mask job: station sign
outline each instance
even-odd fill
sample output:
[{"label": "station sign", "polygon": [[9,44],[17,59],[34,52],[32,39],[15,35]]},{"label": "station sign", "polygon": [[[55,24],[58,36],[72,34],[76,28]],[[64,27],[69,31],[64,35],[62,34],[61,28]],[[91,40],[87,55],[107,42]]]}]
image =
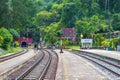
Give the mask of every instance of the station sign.
[{"label": "station sign", "polygon": [[93,40],[91,39],[81,39],[81,43],[93,43]]}]

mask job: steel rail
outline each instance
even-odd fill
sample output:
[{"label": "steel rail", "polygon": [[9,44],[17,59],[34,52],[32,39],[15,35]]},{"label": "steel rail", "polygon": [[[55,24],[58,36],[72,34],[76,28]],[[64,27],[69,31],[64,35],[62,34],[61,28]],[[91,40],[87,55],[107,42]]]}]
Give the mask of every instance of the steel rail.
[{"label": "steel rail", "polygon": [[46,74],[45,75],[44,79],[47,80],[45,79],[50,80],[55,80],[56,74],[58,63],[58,58],[59,58],[57,53],[56,52],[52,50],[47,50],[51,53],[52,57],[51,64],[50,63],[49,69],[48,69]]},{"label": "steel rail", "polygon": [[23,50],[12,54],[6,55],[0,57],[0,62],[2,62],[13,58],[21,55],[28,52],[28,50]]},{"label": "steel rail", "polygon": [[49,55],[49,59],[47,63],[40,76],[38,79],[39,80],[43,80],[44,77],[47,72],[48,69],[50,65],[52,59],[52,55],[50,54],[51,53],[46,50],[44,51],[48,52],[50,56]]},{"label": "steel rail", "polygon": [[[105,66],[94,60],[89,58],[90,57],[92,56],[89,56],[85,54],[75,53],[77,55],[82,57],[95,63],[104,68],[115,75],[119,77],[120,77],[120,74],[110,69]],[[107,63],[107,64],[111,64],[113,67],[114,65],[115,64],[112,65],[112,63],[108,62]],[[120,67],[118,66],[117,66],[118,69]],[[100,60],[101,62],[101,59],[97,59]],[[95,57],[91,57],[93,58],[95,58]],[[105,63],[107,62],[105,61],[104,61]],[[114,66],[116,67],[116,65]],[[87,58],[87,56],[88,56],[88,57]],[[102,61],[103,61],[103,60],[102,59]]]},{"label": "steel rail", "polygon": [[22,73],[22,74],[15,78],[15,80],[23,80],[25,76],[27,76],[37,65],[41,62],[45,55],[43,55],[41,59],[40,57],[39,60],[38,60],[30,67]]}]

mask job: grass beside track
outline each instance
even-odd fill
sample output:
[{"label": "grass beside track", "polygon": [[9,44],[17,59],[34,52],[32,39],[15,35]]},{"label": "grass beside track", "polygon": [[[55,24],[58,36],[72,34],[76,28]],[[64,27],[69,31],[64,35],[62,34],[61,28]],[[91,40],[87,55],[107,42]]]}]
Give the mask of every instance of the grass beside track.
[{"label": "grass beside track", "polygon": [[23,49],[19,48],[21,47],[17,47],[15,48],[12,47],[7,50],[0,49],[0,56],[2,56],[8,54],[14,53],[19,51]]},{"label": "grass beside track", "polygon": [[68,46],[65,48],[73,50],[77,50],[80,49],[80,46]]}]

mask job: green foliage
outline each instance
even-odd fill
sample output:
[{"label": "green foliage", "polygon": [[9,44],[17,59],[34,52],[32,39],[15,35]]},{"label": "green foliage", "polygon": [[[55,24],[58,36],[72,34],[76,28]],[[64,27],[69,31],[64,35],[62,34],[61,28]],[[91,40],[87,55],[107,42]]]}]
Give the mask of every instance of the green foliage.
[{"label": "green foliage", "polygon": [[102,42],[102,46],[106,48],[106,47],[110,47],[114,50],[118,49],[117,48],[117,45],[119,45],[118,42],[119,44],[119,39],[117,38],[113,38],[109,40],[107,39],[103,41]]},{"label": "green foliage", "polygon": [[63,35],[62,29],[61,31],[60,29],[57,33],[58,38],[59,37]]},{"label": "green foliage", "polygon": [[16,40],[14,43],[14,47],[19,47],[19,44]]},{"label": "green foliage", "polygon": [[[120,0],[1,0],[0,5],[0,26],[4,26],[5,27],[10,31],[14,38],[19,37],[19,33],[18,35],[17,32],[20,32],[20,36],[26,36],[27,33],[26,28],[27,27],[29,28],[34,25],[36,26],[35,28],[28,32],[29,35],[33,35],[31,36],[34,40],[38,40],[39,41],[40,34],[39,29],[43,28],[44,31],[43,31],[42,35],[45,40],[50,40],[51,43],[51,41],[49,37],[50,31],[54,31],[53,38],[56,37],[55,40],[55,41],[58,39],[56,34],[59,32],[61,27],[75,27],[77,31],[77,34],[81,34],[82,33],[86,38],[93,37],[95,33],[101,32],[105,32],[117,30],[120,30],[120,13],[119,15],[120,9]],[[10,30],[12,28],[16,30],[17,31],[11,30]]]},{"label": "green foliage", "polygon": [[11,43],[13,39],[13,37],[7,29],[3,28],[1,28],[0,31],[0,36],[2,36],[4,40],[1,47],[5,49],[11,48],[10,47]]},{"label": "green foliage", "polygon": [[113,38],[112,40],[111,38],[111,42],[110,46],[115,50],[117,50],[117,46],[119,42],[119,39],[117,38]]},{"label": "green foliage", "polygon": [[[95,34],[94,39],[94,43],[96,43],[96,46],[101,46],[102,41],[106,40],[105,39],[102,34]],[[104,42],[103,41],[103,43],[104,43]]]},{"label": "green foliage", "polygon": [[61,17],[61,23],[65,25],[65,27],[74,27],[74,23],[76,19],[76,7],[74,3],[65,3],[63,7],[63,11]]},{"label": "green foliage", "polygon": [[106,48],[106,47],[110,46],[110,41],[106,40],[104,40],[103,42],[102,40],[102,44],[101,42],[102,46]]},{"label": "green foliage", "polygon": [[94,32],[92,33],[99,31],[99,26],[98,26],[100,21],[99,17],[97,15],[93,15],[90,19],[90,27],[91,33]]},{"label": "green foliage", "polygon": [[43,11],[39,12],[36,16],[36,23],[38,23],[38,26],[48,26],[52,23],[58,21],[58,17],[59,17],[56,13],[52,12],[54,13],[46,11]]},{"label": "green foliage", "polygon": [[95,33],[96,32],[97,32],[102,29],[102,30],[106,29],[106,23],[101,20],[100,20],[99,16],[95,15],[94,15],[89,18],[85,17],[81,19],[76,21],[75,26],[76,31],[77,29],[77,33],[81,33],[86,36],[86,38],[90,37],[91,39],[92,37]]},{"label": "green foliage", "polygon": [[65,48],[67,48],[73,50],[79,50],[80,48],[80,46],[72,46],[70,45]]},{"label": "green foliage", "polygon": [[112,25],[114,30],[120,30],[120,14],[114,14],[113,17]]},{"label": "green foliage", "polygon": [[48,27],[44,29],[44,31],[45,37],[44,35],[44,40],[52,44],[53,46],[54,43],[58,41],[59,37],[58,36],[58,32],[56,32],[60,30],[58,30],[59,28],[58,29],[59,23],[53,23],[55,24],[51,24],[50,26],[46,26]]},{"label": "green foliage", "polygon": [[64,47],[68,46],[69,42],[67,38],[63,38],[62,43],[63,41],[63,46],[66,46]]},{"label": "green foliage", "polygon": [[[77,31],[77,33],[82,33],[84,36],[88,30],[89,24],[88,19],[86,18],[82,18],[81,20],[77,20],[75,24],[75,28]],[[89,33],[89,32],[88,31],[88,33]]]},{"label": "green foliage", "polygon": [[13,38],[19,38],[20,36],[20,34],[14,29],[9,29],[10,32],[13,36]]},{"label": "green foliage", "polygon": [[19,47],[12,47],[8,49],[6,54],[10,53],[14,53],[20,51],[22,49]]},{"label": "green foliage", "polygon": [[4,40],[2,36],[0,36],[0,47],[1,47]]},{"label": "green foliage", "polygon": [[[91,19],[90,21],[89,19],[85,17],[85,18],[80,19],[82,20],[77,20],[75,26],[76,31],[77,29],[77,33],[81,33],[87,37],[92,37],[92,34],[97,31],[98,31],[97,25],[94,25],[94,22],[93,24]],[[90,36],[90,34],[91,34],[91,35]]]},{"label": "green foliage", "polygon": [[36,1],[32,0],[2,0],[0,3],[0,26],[3,26],[7,28],[7,29],[12,28],[16,29],[14,30],[20,31],[23,35],[21,35],[22,37],[25,33],[25,27],[27,26],[31,26],[33,23],[33,18],[35,15],[37,11],[35,6],[36,6],[34,2]]},{"label": "green foliage", "polygon": [[54,4],[51,9],[51,11],[56,12],[59,14],[62,14],[63,5],[65,4]]}]

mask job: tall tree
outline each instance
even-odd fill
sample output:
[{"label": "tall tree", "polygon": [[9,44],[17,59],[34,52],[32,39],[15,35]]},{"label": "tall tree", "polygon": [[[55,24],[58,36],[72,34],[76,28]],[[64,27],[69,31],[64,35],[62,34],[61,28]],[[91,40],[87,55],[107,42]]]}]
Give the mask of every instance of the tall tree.
[{"label": "tall tree", "polygon": [[62,26],[69,27],[74,27],[74,25],[76,18],[76,8],[74,3],[65,3],[63,7],[63,9],[61,17],[61,23],[64,25]]}]

